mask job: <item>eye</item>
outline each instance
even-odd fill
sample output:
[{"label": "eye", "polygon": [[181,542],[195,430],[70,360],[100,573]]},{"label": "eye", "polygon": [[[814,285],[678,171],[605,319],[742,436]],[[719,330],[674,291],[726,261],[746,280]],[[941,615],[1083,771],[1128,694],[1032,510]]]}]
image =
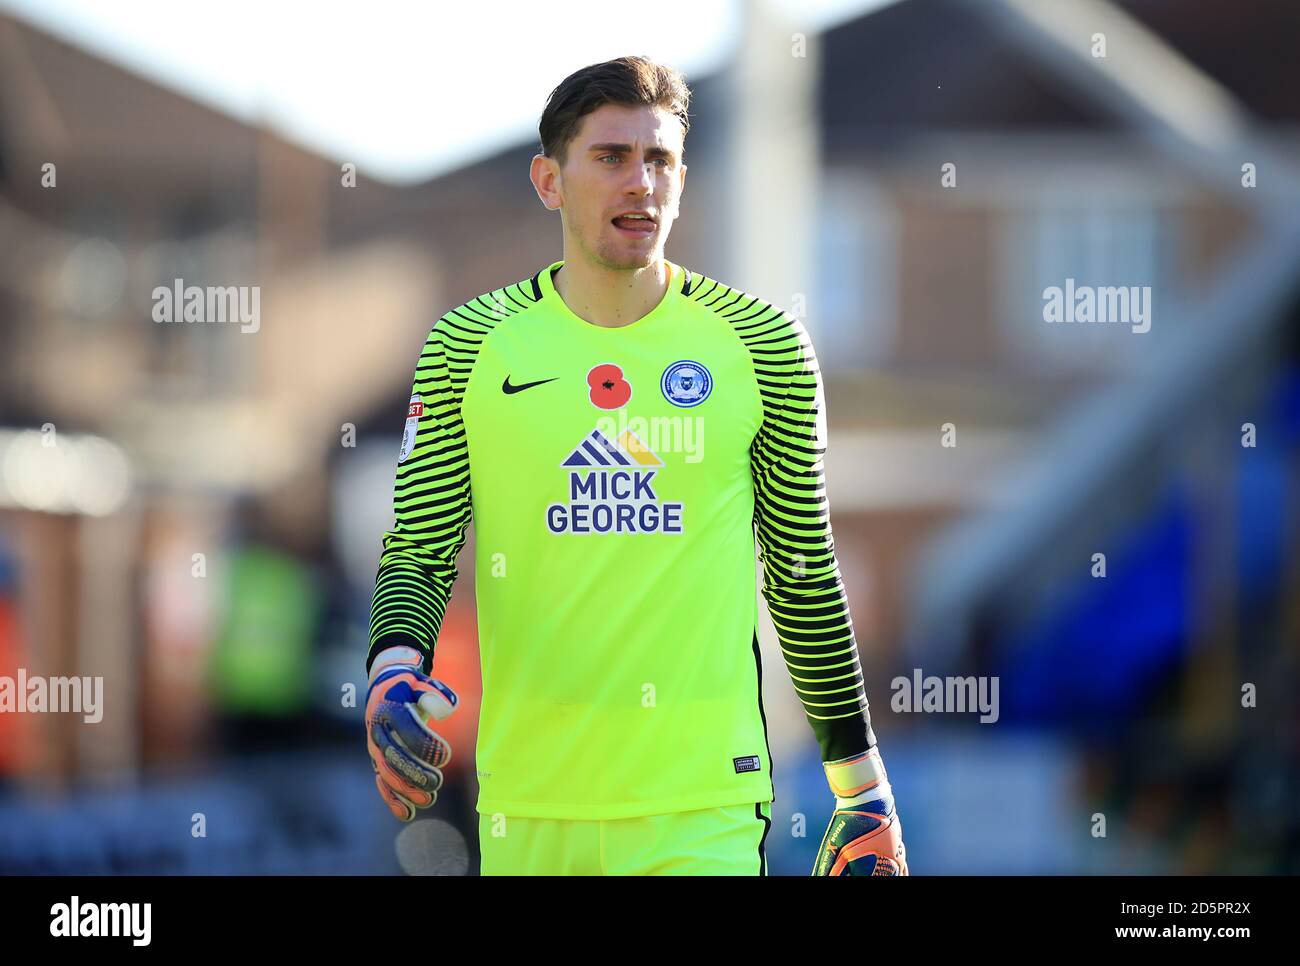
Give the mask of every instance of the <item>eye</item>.
[{"label": "eye", "polygon": [[[612,159],[619,160],[621,156],[616,154],[609,154],[596,158],[597,162],[602,162],[608,159]],[[658,163],[664,168],[671,167],[669,160],[665,158],[654,158],[654,162]]]}]

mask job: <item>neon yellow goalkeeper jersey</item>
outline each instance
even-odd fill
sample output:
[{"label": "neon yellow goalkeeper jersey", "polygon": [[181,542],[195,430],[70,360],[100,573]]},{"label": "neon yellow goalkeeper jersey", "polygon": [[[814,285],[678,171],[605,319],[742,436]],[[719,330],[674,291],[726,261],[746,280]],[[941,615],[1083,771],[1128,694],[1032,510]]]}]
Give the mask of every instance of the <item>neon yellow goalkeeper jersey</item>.
[{"label": "neon yellow goalkeeper jersey", "polygon": [[825,415],[815,353],[802,323],[772,305],[671,263],[667,294],[649,314],[621,328],[601,327],[575,316],[553,287],[560,261],[529,278],[462,304],[434,323],[418,362],[398,459],[394,527],[385,534],[372,606],[369,661],[387,646],[407,645],[424,651],[426,672],[436,673],[435,644],[469,523],[475,524],[477,610],[483,689],[477,748],[478,812],[547,818],[610,819],[773,800],[771,766],[761,694],[755,534],[763,562],[763,588],[788,668],[826,761],[858,754],[873,744],[856,645],[834,552],[823,479]]}]

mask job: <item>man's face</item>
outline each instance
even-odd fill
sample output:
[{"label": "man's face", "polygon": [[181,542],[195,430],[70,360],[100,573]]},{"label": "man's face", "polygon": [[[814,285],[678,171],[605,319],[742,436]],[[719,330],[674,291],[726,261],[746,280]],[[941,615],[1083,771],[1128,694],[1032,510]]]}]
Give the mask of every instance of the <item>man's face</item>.
[{"label": "man's face", "polygon": [[[539,178],[541,156],[534,160],[534,182],[547,205],[560,207],[566,240],[591,261],[608,268],[630,270],[648,267],[663,256],[664,245],[677,214],[687,166],[682,162],[684,136],[680,120],[665,109],[606,104],[585,116],[569,145],[565,163],[556,176]],[[631,211],[642,211],[653,219],[629,221],[619,216]]]}]

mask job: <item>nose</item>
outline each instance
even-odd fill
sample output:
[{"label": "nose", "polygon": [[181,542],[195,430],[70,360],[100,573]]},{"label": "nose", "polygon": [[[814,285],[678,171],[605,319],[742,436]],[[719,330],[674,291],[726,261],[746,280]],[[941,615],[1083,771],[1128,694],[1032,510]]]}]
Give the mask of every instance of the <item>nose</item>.
[{"label": "nose", "polygon": [[628,187],[628,191],[644,195],[653,193],[655,178],[654,164],[651,160],[641,165],[638,173]]}]

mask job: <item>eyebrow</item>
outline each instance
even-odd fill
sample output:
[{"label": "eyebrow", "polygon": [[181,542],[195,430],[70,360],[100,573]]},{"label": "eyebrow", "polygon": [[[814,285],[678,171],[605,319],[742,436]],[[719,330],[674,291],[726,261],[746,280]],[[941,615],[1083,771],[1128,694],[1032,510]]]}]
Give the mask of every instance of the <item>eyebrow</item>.
[{"label": "eyebrow", "polygon": [[[632,145],[625,143],[604,142],[589,145],[588,152],[608,152],[628,154],[632,152]],[[646,156],[651,157],[661,157],[676,161],[676,155],[668,149],[656,146],[651,146],[646,149]]]}]

